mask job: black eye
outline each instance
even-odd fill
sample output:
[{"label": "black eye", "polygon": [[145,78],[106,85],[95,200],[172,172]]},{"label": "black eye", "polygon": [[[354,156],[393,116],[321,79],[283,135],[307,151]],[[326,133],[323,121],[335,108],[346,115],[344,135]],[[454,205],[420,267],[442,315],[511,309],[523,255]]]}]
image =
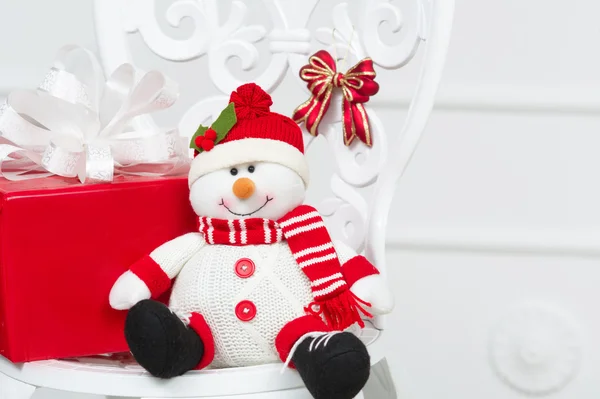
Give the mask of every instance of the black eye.
[{"label": "black eye", "polygon": [[255,167],[252,165],[251,164],[248,168],[248,170],[251,174],[252,173],[255,171]]},{"label": "black eye", "polygon": [[236,175],[238,174],[238,170],[236,168],[232,168],[230,171],[231,175],[235,176]]}]

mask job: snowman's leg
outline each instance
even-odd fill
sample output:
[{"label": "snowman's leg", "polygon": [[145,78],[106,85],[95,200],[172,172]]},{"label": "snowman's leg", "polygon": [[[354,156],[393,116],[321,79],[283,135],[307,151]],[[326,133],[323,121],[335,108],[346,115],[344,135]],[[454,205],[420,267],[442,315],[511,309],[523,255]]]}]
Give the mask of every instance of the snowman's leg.
[{"label": "snowman's leg", "polygon": [[289,365],[296,368],[310,393],[316,398],[341,399],[352,399],[358,395],[367,382],[370,371],[370,358],[366,347],[354,334],[347,332],[331,331],[319,317],[311,316],[303,316],[285,325],[276,338],[276,346],[283,361],[291,361]]},{"label": "snowman's leg", "polygon": [[316,336],[321,335],[318,333],[324,333],[332,331],[319,316],[307,315],[294,319],[286,324],[277,335],[275,344],[281,360],[287,363],[290,367],[294,367],[289,358],[293,353],[300,341],[306,339],[312,332]]},{"label": "snowman's leg", "polygon": [[[125,336],[131,351],[136,361],[152,375],[162,378],[171,378],[182,374],[197,367],[204,357],[206,347],[199,334],[195,331],[193,326],[189,327],[165,305],[159,302],[151,300],[143,300],[129,310],[125,325]],[[194,319],[196,325],[200,325],[204,320],[199,314]]]},{"label": "snowman's leg", "polygon": [[213,361],[215,354],[215,350],[214,339],[210,328],[201,314],[193,312],[190,318],[189,326],[200,338],[204,346],[204,352],[200,361],[194,369],[199,370],[205,368]]}]

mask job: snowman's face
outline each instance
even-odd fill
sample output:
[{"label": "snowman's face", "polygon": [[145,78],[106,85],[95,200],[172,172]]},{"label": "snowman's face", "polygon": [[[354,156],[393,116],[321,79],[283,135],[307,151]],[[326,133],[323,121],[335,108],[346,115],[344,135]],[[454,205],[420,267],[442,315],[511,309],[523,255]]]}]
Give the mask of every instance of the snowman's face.
[{"label": "snowman's face", "polygon": [[222,169],[202,176],[191,185],[190,200],[196,214],[208,217],[223,219],[263,218],[277,220],[302,203],[305,197],[305,189],[304,182],[297,173],[285,166],[275,163],[257,162],[236,165],[226,169]]}]

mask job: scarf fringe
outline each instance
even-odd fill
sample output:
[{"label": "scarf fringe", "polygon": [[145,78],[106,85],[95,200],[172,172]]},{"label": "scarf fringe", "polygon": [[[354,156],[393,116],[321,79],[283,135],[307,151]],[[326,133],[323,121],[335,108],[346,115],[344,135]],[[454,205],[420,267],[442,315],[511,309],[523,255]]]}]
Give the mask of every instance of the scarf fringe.
[{"label": "scarf fringe", "polygon": [[349,289],[334,297],[326,300],[321,300],[316,302],[320,309],[319,313],[323,315],[328,326],[335,330],[343,330],[349,327],[357,322],[362,329],[365,325],[360,313],[370,318],[373,317],[362,305],[370,307],[370,303],[362,300],[355,295]]}]

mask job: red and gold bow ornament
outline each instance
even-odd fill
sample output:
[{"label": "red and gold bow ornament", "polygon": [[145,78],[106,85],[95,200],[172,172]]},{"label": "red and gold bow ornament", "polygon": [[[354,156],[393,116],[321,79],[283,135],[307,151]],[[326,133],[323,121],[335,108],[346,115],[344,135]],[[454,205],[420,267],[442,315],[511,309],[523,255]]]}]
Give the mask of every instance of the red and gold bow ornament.
[{"label": "red and gold bow ornament", "polygon": [[326,50],[320,50],[309,58],[309,63],[300,69],[300,78],[306,81],[312,96],[294,111],[293,118],[297,123],[304,122],[307,130],[313,136],[318,136],[318,127],[329,108],[333,91],[337,88],[342,89],[342,113],[344,142],[347,147],[357,138],[368,146],[372,146],[372,135],[367,114],[363,104],[367,102],[369,98],[378,92],[380,86],[374,80],[376,76],[371,58],[366,58],[360,61],[345,73],[338,73],[335,60]]}]

